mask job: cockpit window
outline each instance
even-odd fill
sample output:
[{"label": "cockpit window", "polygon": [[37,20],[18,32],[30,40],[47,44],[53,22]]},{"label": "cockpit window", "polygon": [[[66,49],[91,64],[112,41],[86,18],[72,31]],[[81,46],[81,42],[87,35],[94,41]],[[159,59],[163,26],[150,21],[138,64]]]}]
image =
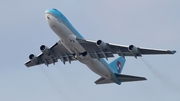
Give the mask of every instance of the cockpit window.
[{"label": "cockpit window", "polygon": [[67,20],[65,16],[61,14],[62,17],[66,20]]},{"label": "cockpit window", "polygon": [[53,10],[58,11],[57,9],[53,8]]}]

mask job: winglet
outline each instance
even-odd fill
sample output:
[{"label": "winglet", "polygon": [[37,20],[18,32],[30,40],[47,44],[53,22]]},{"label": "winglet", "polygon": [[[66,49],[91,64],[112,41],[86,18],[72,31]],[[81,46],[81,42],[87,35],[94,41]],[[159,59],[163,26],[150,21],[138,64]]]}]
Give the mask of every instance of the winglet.
[{"label": "winglet", "polygon": [[169,51],[173,54],[177,53],[176,52],[176,50]]}]

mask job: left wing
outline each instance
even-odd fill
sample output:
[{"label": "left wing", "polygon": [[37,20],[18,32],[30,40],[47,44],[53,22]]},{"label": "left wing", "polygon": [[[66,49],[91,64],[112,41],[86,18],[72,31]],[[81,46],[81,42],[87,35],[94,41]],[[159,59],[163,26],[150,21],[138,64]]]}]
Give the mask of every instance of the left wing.
[{"label": "left wing", "polygon": [[69,52],[61,43],[60,41],[56,43],[50,48],[46,47],[47,46],[42,45],[40,48],[42,52],[40,55],[36,56],[33,54],[29,55],[29,57],[30,61],[29,61],[24,64],[28,67],[34,66],[37,65],[44,64],[48,66],[48,65],[53,63],[54,64],[59,61],[57,60],[59,59],[65,64],[66,61],[70,62],[76,60],[74,57],[74,55]]},{"label": "left wing", "polygon": [[133,56],[137,58],[139,56],[145,55],[162,54],[173,54],[177,52],[175,51],[167,50],[153,49],[147,48],[137,47],[133,45],[128,46],[115,44],[110,43],[106,43],[101,40],[98,40],[97,42],[89,40],[82,40],[80,39],[78,40],[81,45],[86,49],[88,53],[93,54],[96,52],[99,53],[101,53],[103,58],[107,58],[110,56],[105,56],[107,55],[102,53],[108,53],[112,55],[114,54],[118,54],[120,56]]}]

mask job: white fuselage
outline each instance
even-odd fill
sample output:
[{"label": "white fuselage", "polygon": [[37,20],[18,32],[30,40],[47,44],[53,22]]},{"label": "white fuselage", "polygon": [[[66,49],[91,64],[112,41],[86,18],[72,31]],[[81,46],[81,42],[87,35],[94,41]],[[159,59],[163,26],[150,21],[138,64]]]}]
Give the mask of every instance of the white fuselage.
[{"label": "white fuselage", "polygon": [[[77,36],[76,35],[64,22],[50,14],[46,14],[46,19],[51,29],[57,34],[60,39],[62,44],[69,52],[73,54],[77,54],[82,53],[86,51],[77,40]],[[91,58],[92,57],[88,54],[85,56],[81,56],[77,57],[78,61],[79,61],[84,64],[88,67],[94,72],[99,75],[107,79],[111,79],[112,78],[111,75],[110,70],[108,69],[106,64],[104,63],[103,62],[101,58],[100,60]],[[48,19],[47,17],[48,15]]]}]

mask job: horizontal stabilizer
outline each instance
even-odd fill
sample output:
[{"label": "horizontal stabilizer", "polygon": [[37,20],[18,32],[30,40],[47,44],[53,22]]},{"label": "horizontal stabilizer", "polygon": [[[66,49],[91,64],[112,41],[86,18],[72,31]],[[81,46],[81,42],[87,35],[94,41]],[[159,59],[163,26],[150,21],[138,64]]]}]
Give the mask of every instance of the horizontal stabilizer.
[{"label": "horizontal stabilizer", "polygon": [[100,78],[96,81],[94,82],[97,84],[104,84],[113,83],[113,81],[106,79],[102,77]]},{"label": "horizontal stabilizer", "polygon": [[116,76],[120,81],[121,82],[126,82],[137,81],[148,80],[144,77],[140,77],[128,75],[119,74],[115,74]]}]

